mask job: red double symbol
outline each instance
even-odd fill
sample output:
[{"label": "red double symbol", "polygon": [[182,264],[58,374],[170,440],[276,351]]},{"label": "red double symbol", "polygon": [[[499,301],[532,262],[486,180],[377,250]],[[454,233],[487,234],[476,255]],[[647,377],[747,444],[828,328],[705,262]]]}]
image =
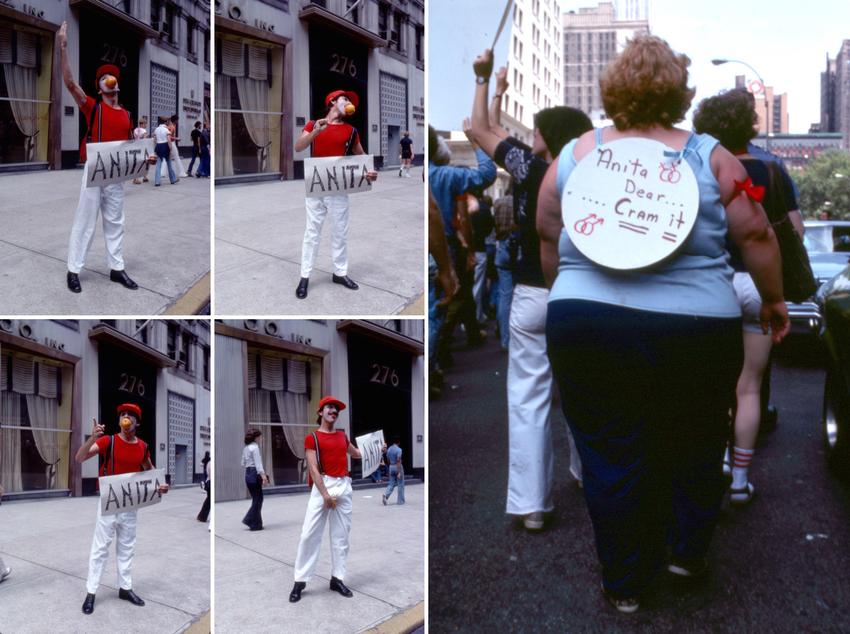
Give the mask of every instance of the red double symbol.
[{"label": "red double symbol", "polygon": [[661,171],[658,179],[662,182],[667,182],[673,184],[677,183],[681,179],[681,174],[677,168],[677,163],[666,165],[663,163],[659,164]]},{"label": "red double symbol", "polygon": [[578,221],[574,225],[574,229],[580,234],[588,236],[592,234],[596,226],[604,223],[604,218],[599,218],[594,214],[589,214],[588,216]]}]

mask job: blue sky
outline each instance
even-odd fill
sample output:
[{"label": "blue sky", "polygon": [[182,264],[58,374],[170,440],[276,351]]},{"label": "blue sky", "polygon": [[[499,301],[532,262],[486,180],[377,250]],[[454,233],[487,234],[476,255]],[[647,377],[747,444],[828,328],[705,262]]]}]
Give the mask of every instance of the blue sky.
[{"label": "blue sky", "polygon": [[[753,75],[745,66],[731,63],[715,67],[709,62],[713,58],[740,59],[753,66],[776,93],[787,93],[791,132],[807,132],[811,123],[820,120],[820,73],[825,70],[827,54],[834,58],[844,38],[850,40],[850,3],[846,0],[819,0],[807,3],[789,0],[715,0],[711,2],[684,2],[680,0],[651,0],[650,26],[655,34],[666,39],[675,50],[691,57],[691,82],[697,89],[694,106],[702,99],[734,85],[735,74]],[[491,45],[504,5],[503,0],[428,0],[429,20],[428,26],[429,122],[441,129],[460,129],[463,117],[468,115],[471,108],[474,80],[470,64],[476,55]],[[510,19],[496,47],[496,66],[502,65],[507,59]],[[567,0],[561,2],[565,10],[598,5],[594,2]]]}]

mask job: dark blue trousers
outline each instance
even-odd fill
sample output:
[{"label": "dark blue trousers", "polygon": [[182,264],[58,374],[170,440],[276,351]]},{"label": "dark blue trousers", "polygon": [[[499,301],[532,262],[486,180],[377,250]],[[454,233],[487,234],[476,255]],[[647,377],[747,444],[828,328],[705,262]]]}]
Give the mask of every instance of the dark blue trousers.
[{"label": "dark blue trousers", "polygon": [[701,318],[640,311],[588,301],[558,300],[549,304],[547,319],[548,352],[566,416],[583,463],[584,492],[593,526],[605,589],[616,598],[638,597],[665,562],[667,545],[675,556],[688,559],[706,556],[725,488],[722,472],[722,460],[729,427],[729,412],[743,357],[740,319]]}]

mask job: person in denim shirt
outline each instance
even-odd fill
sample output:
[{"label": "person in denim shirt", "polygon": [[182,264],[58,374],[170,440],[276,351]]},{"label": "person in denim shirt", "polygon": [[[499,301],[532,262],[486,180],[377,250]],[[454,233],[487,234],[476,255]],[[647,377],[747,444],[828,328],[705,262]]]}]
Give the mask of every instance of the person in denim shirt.
[{"label": "person in denim shirt", "polygon": [[386,506],[389,499],[394,489],[398,486],[398,493],[397,504],[401,505],[405,504],[404,489],[404,477],[402,461],[402,450],[399,444],[401,439],[397,436],[393,438],[392,444],[387,450],[386,454],[389,465],[389,483],[382,497],[382,503]]}]

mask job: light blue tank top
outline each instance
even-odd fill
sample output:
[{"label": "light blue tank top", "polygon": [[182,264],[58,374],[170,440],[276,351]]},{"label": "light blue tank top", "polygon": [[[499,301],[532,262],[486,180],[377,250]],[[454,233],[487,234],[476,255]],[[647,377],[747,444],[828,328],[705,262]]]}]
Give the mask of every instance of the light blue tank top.
[{"label": "light blue tank top", "polygon": [[[709,135],[692,133],[682,151],[676,154],[688,162],[696,176],[700,197],[697,220],[688,239],[672,257],[647,269],[636,271],[624,271],[605,268],[589,260],[573,244],[563,228],[559,240],[559,271],[548,300],[577,299],[593,301],[641,310],[686,315],[728,318],[740,317],[741,313],[732,284],[733,273],[725,246],[727,227],[725,210],[721,202],[719,185],[710,167],[710,156],[718,141]],[[557,186],[560,198],[569,176],[577,164],[572,151],[577,143],[573,139],[560,153],[557,175]],[[597,146],[602,143],[602,129],[596,129]]]}]

